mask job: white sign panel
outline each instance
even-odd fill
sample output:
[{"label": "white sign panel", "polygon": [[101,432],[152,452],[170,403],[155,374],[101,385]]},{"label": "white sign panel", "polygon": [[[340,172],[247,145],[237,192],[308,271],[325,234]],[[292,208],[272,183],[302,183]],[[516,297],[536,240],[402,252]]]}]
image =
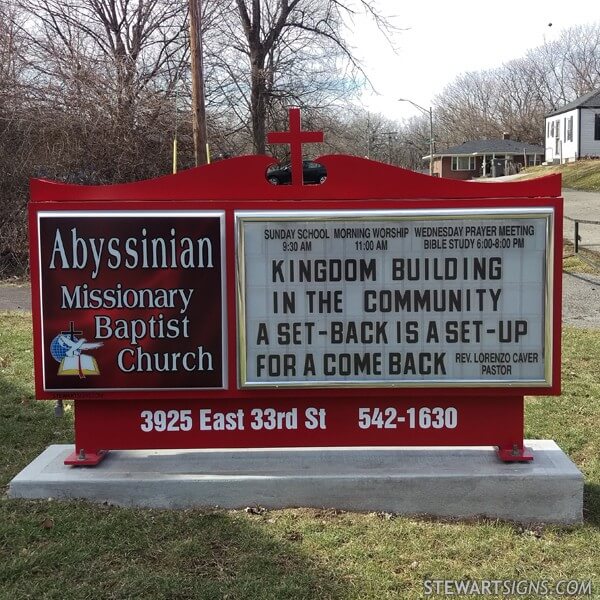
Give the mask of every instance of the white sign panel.
[{"label": "white sign panel", "polygon": [[551,255],[553,209],[498,209],[407,211],[331,211],[264,213],[250,212],[236,213],[237,236],[240,380],[242,387],[275,386],[462,386],[550,385]]}]

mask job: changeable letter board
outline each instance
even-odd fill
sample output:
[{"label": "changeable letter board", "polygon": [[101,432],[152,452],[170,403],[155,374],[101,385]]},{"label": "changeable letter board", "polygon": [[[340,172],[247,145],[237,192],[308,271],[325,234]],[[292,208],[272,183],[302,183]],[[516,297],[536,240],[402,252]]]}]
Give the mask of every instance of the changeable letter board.
[{"label": "changeable letter board", "polygon": [[242,388],[267,387],[524,386],[550,386],[552,382],[552,336],[553,210],[549,208],[430,210],[236,212],[239,344],[239,380]]}]

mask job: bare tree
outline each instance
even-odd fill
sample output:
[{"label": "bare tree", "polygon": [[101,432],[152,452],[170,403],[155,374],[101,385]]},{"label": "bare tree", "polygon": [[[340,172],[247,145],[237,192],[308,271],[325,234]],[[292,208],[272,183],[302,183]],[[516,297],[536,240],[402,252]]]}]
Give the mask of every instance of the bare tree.
[{"label": "bare tree", "polygon": [[126,179],[148,175],[143,153],[153,146],[147,138],[156,138],[155,126],[163,120],[165,111],[172,112],[175,87],[186,69],[188,61],[185,7],[167,0],[76,0],[66,3],[61,0],[20,0],[22,8],[31,16],[26,31],[30,41],[29,69],[36,74],[35,84],[38,95],[38,107],[63,125],[79,146],[80,152],[88,157],[86,168],[97,172],[101,180]]},{"label": "bare tree", "polygon": [[374,18],[383,29],[392,27],[376,11],[371,0],[357,0],[353,3],[336,0],[229,0],[220,3],[223,16],[208,42],[213,79],[220,101],[237,114],[241,124],[249,120],[254,152],[265,153],[266,121],[284,105],[294,103],[309,107],[325,108],[338,98],[347,96],[353,90],[358,89],[356,75],[360,68],[344,35],[344,19],[352,15],[355,9],[365,11]]},{"label": "bare tree", "polygon": [[29,163],[28,158],[33,151],[31,145],[32,134],[37,129],[29,113],[30,101],[26,81],[24,58],[25,41],[22,31],[24,16],[13,4],[0,4],[0,277],[25,273],[27,266],[26,230],[27,184]]},{"label": "bare tree", "polygon": [[600,86],[600,24],[590,24],[565,30],[559,39],[529,50],[524,56],[491,70],[462,74],[438,95],[435,104],[438,128],[450,143],[459,143],[468,139],[491,137],[497,137],[504,132],[509,132],[517,139],[533,143],[543,143],[543,122],[545,114]]}]

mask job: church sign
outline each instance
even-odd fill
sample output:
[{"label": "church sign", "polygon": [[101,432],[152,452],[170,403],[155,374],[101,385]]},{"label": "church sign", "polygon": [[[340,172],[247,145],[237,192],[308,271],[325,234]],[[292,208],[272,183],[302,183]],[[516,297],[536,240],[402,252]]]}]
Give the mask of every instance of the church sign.
[{"label": "church sign", "polygon": [[316,159],[327,168],[327,180],[322,185],[303,185],[301,143],[322,141],[322,134],[301,131],[299,110],[290,109],[290,131],[270,134],[270,142],[291,144],[292,185],[274,187],[265,178],[273,159],[266,156],[239,157],[154,180],[108,186],[79,186],[32,180],[30,227],[36,394],[41,399],[75,398],[75,453],[65,462],[75,465],[96,465],[109,449],[328,446],[492,445],[506,462],[532,459],[523,445],[523,396],[560,394],[560,352],[562,205],[558,176],[522,182],[482,184],[438,179],[356,157],[328,156]]}]

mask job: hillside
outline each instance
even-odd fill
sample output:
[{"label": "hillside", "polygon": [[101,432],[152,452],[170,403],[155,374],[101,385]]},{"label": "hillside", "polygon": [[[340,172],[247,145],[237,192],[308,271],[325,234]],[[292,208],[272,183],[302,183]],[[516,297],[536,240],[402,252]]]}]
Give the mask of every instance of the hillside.
[{"label": "hillside", "polygon": [[600,191],[600,160],[582,160],[574,163],[570,163],[561,165],[543,166],[530,167],[520,172],[525,176],[522,178],[529,178],[538,177],[555,173],[560,173],[562,176],[562,184],[564,188],[568,188],[586,191]]}]

